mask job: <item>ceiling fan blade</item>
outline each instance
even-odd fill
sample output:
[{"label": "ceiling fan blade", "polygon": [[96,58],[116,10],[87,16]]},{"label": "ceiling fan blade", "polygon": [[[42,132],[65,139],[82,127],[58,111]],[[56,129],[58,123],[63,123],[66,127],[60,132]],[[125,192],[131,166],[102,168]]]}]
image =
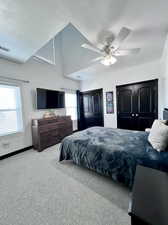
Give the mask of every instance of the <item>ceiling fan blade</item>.
[{"label": "ceiling fan blade", "polygon": [[98,57],[92,60],[92,62],[96,62],[101,60],[105,57],[102,56],[100,57]]},{"label": "ceiling fan blade", "polygon": [[122,42],[123,41],[124,41],[131,32],[131,30],[129,28],[123,27],[120,31],[119,33],[112,43],[111,46],[114,50],[118,49],[120,45]]},{"label": "ceiling fan blade", "polygon": [[87,43],[83,44],[82,43],[81,47],[87,49],[88,49],[92,51],[96,52],[100,54],[103,54],[101,49],[98,48],[90,44],[85,44]]},{"label": "ceiling fan blade", "polygon": [[127,49],[123,50],[125,49],[121,50],[116,50],[113,55],[118,56],[124,56],[128,55],[137,54],[140,52],[140,48],[135,48],[133,49]]}]

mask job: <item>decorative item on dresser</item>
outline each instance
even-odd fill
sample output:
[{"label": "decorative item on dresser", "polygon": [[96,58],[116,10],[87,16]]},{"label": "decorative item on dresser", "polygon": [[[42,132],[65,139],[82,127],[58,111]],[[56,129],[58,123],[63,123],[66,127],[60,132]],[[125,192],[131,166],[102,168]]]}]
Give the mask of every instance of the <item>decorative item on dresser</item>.
[{"label": "decorative item on dresser", "polygon": [[34,149],[35,149],[40,152],[41,151],[48,147],[56,144],[62,141],[63,138],[69,135],[71,135],[73,131],[72,126],[72,121],[70,116],[57,116],[55,117],[39,119],[33,119],[32,122],[32,131],[33,145]]}]

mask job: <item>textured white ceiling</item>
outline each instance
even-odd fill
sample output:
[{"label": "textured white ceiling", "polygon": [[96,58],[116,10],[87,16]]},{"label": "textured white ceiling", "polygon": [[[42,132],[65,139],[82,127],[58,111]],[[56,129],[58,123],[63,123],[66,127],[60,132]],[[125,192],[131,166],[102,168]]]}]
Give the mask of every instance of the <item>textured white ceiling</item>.
[{"label": "textured white ceiling", "polygon": [[45,1],[37,0],[0,0],[0,45],[5,46],[11,50],[7,53],[0,51],[0,54],[4,54],[8,57],[12,59],[17,61],[24,62],[28,59],[57,33],[68,23],[68,19],[66,10],[63,6],[61,0],[49,0]]},{"label": "textured white ceiling", "polygon": [[133,30],[132,34],[123,43],[121,47],[124,48],[139,47],[142,49],[140,54],[136,56],[120,57],[115,67],[121,67],[127,65],[133,65],[157,59],[161,56],[164,43],[168,29],[168,1],[164,0],[104,0],[49,0],[45,1],[37,0],[36,1],[32,0],[0,0],[0,45],[9,48],[11,52],[5,53],[0,50],[0,54],[2,54],[8,58],[22,62],[27,60],[62,29],[66,25],[70,22],[89,40],[94,43],[103,42],[106,36],[112,33],[114,37],[118,33],[122,26],[126,26]]}]

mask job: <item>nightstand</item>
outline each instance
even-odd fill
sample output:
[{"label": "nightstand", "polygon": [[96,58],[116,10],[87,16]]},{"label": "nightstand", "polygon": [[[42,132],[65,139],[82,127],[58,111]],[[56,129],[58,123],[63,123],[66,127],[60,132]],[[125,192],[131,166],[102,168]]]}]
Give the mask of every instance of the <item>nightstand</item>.
[{"label": "nightstand", "polygon": [[129,215],[131,216],[132,224],[133,225],[167,225],[168,223],[168,215],[167,211],[168,207],[168,173],[142,166],[137,166],[135,178],[132,195],[131,205]]}]

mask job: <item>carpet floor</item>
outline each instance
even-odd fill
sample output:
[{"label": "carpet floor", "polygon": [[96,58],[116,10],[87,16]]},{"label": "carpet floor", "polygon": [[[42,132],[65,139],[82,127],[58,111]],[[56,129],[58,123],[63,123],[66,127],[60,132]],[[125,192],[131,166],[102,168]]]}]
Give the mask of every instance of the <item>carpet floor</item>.
[{"label": "carpet floor", "polygon": [[39,153],[33,150],[28,151],[1,161],[0,162],[0,224],[3,225],[130,225],[130,219],[127,213],[129,198],[129,193],[128,189],[112,181],[110,178],[102,176],[94,172],[84,168],[81,168],[69,161],[58,163],[59,151],[59,144]]}]

